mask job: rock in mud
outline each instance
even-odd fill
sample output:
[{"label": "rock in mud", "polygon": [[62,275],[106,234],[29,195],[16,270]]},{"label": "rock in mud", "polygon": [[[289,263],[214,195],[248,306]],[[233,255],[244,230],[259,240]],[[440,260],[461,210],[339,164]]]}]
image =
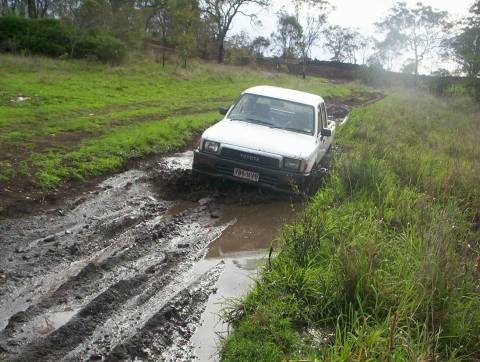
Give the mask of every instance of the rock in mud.
[{"label": "rock in mud", "polygon": [[41,242],[46,243],[52,242],[56,239],[56,235],[55,234],[51,234],[53,235],[50,235],[42,239]]}]

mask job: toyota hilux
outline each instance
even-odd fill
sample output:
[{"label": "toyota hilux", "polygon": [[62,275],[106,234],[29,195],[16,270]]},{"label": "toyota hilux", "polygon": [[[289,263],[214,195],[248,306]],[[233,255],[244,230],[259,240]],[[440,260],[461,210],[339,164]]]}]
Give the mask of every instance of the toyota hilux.
[{"label": "toyota hilux", "polygon": [[206,130],[202,135],[198,149],[194,153],[193,171],[207,175],[254,184],[282,191],[291,191],[294,184],[302,188],[316,169],[332,143],[336,123],[328,119],[324,100],[320,96],[295,90],[269,86],[257,86],[244,91],[231,107],[220,109],[223,119]]}]

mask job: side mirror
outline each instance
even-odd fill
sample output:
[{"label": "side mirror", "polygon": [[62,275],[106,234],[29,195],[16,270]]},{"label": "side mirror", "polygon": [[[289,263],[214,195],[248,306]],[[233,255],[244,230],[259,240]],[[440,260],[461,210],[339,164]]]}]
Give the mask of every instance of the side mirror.
[{"label": "side mirror", "polygon": [[228,111],[228,108],[222,107],[220,108],[219,109],[219,113],[222,115],[226,115]]},{"label": "side mirror", "polygon": [[321,136],[328,137],[330,137],[332,134],[332,130],[328,128],[322,128],[321,131]]}]

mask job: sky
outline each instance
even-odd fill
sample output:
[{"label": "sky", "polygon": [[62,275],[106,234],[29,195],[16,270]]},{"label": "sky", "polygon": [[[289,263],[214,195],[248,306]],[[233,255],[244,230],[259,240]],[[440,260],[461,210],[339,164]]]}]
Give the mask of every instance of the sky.
[{"label": "sky", "polygon": [[[336,8],[330,14],[328,18],[328,23],[345,27],[355,28],[364,35],[380,36],[375,31],[374,23],[378,21],[387,15],[389,9],[397,2],[394,0],[330,0],[330,3]],[[292,1],[286,0],[272,0],[272,3],[268,9],[261,9],[255,6],[250,6],[245,8],[245,12],[257,14],[258,18],[262,23],[261,27],[253,26],[247,17],[240,15],[234,20],[230,35],[245,30],[252,38],[261,35],[267,37],[276,29],[276,14],[283,7],[287,10],[293,11]],[[430,5],[436,9],[448,11],[455,20],[466,16],[474,0],[423,0],[424,5]],[[423,72],[428,73],[439,67],[445,67],[451,70],[455,67],[452,63],[428,59],[423,66]],[[324,60],[329,60],[329,54],[324,51],[320,47],[316,47],[312,52],[312,57]],[[414,6],[419,0],[402,0],[410,6]],[[399,70],[402,60],[399,60],[394,67]]]}]

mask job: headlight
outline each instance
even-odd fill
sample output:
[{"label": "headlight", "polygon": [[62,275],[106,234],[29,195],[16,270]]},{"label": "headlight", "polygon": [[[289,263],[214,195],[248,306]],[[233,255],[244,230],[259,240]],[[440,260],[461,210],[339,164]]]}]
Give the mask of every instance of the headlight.
[{"label": "headlight", "polygon": [[220,147],[220,143],[206,140],[205,142],[204,140],[203,151],[211,153],[218,153]]},{"label": "headlight", "polygon": [[285,169],[295,170],[296,171],[300,170],[300,168],[302,161],[297,159],[284,158],[283,165]]}]

